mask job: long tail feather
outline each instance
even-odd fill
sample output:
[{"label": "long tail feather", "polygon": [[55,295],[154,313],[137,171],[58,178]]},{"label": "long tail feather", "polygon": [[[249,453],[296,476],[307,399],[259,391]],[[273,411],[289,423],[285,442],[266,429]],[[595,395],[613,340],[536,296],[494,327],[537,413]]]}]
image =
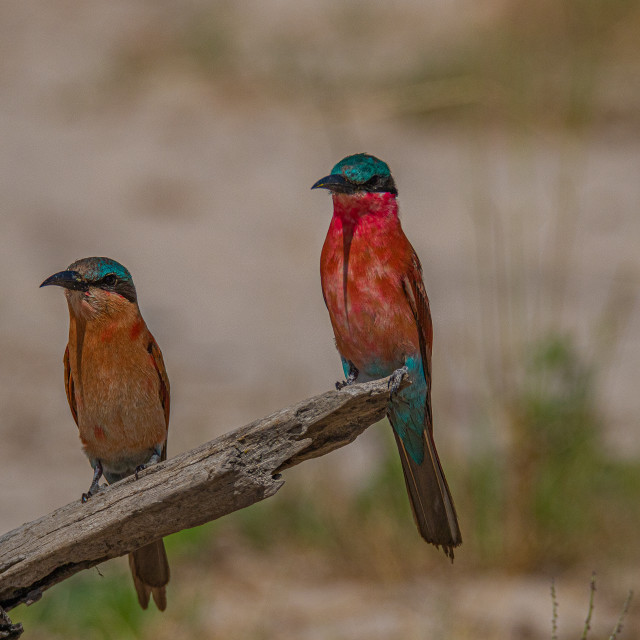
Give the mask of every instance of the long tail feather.
[{"label": "long tail feather", "polygon": [[148,607],[150,596],[152,596],[159,610],[164,611],[167,605],[166,588],[170,575],[169,566],[163,541],[159,540],[143,547],[129,554],[129,562],[132,575],[139,602],[143,610]]},{"label": "long tail feather", "polygon": [[440,462],[432,435],[427,429],[423,431],[426,444],[425,455],[422,464],[417,464],[408,453],[404,444],[394,429],[394,434],[399,451],[406,485],[415,521],[421,535],[428,542],[442,547],[446,555],[453,561],[454,555],[454,548],[462,543],[456,512],[447,482]]}]

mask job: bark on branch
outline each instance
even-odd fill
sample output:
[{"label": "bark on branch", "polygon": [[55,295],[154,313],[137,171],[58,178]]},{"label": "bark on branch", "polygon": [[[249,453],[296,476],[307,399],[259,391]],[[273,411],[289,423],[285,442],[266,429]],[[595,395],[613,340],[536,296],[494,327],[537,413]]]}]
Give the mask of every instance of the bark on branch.
[{"label": "bark on branch", "polygon": [[[0,537],[0,607],[8,610],[23,602],[30,603],[40,598],[44,590],[80,571],[129,552],[161,537],[208,522],[274,495],[283,486],[282,471],[305,460],[321,456],[350,443],[369,426],[384,417],[388,398],[388,378],[318,395],[226,434],[195,449],[142,471],[138,480],[130,477],[104,489],[84,504],[78,500]],[[402,387],[409,384],[405,376]]]}]

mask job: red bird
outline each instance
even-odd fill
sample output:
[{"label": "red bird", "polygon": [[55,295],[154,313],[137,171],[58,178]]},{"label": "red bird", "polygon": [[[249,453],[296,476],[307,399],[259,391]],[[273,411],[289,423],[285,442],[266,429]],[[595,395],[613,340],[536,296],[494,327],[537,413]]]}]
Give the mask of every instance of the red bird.
[{"label": "red bird", "polygon": [[[83,449],[94,471],[93,480],[88,492],[82,495],[83,503],[99,490],[99,481],[102,475],[111,483],[138,472],[147,465],[166,459],[166,451],[170,406],[170,389],[161,351],[140,314],[135,287],[130,272],[116,261],[101,256],[77,260],[69,268],[46,279],[41,286],[56,285],[64,288],[70,315],[69,341],[64,356],[64,378],[67,397],[71,412],[78,427]],[[163,541],[159,540],[129,554],[129,562],[140,606],[146,610],[151,594],[160,611],[166,608],[166,586],[169,580],[169,567]]]},{"label": "red bird", "polygon": [[[336,386],[392,376],[391,393],[387,414],[392,425],[401,458],[407,490],[418,529],[425,540],[438,546],[453,560],[454,548],[462,542],[453,501],[434,443],[431,403],[431,364],[433,332],[428,298],[424,287],[419,259],[402,230],[398,215],[397,190],[387,163],[367,154],[357,154],[345,158],[334,167],[331,174],[318,181],[312,188],[325,188],[332,192],[333,216],[321,255],[321,277],[323,294],[329,313],[347,381]],[[399,391],[399,383],[406,372],[413,384]]]}]

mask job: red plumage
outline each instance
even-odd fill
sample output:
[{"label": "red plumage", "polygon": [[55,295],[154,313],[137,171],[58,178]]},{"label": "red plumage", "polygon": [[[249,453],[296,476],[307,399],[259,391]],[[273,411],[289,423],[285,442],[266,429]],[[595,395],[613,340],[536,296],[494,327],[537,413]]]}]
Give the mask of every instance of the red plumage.
[{"label": "red plumage", "polygon": [[[423,282],[420,260],[400,227],[395,187],[389,176],[370,176],[367,172],[372,163],[383,164],[373,157],[361,154],[347,158],[337,165],[331,175],[319,181],[313,186],[328,188],[333,192],[333,216],[321,255],[321,276],[324,299],[329,312],[337,347],[348,374],[348,383],[385,377],[401,369],[409,373],[413,385],[393,395],[387,413],[393,428],[402,464],[406,486],[415,520],[422,537],[427,541],[441,547],[453,561],[455,547],[462,541],[453,502],[434,442],[431,403],[431,368],[433,331],[428,299]],[[344,173],[352,161],[352,174],[364,183],[351,181]]]},{"label": "red plumage", "polygon": [[[361,192],[355,195],[334,194],[334,213],[321,255],[321,278],[324,297],[330,316],[340,354],[355,365],[362,374],[371,377],[381,377],[378,372],[371,371],[374,362],[392,371],[402,366],[407,355],[418,353],[421,340],[415,318],[407,300],[405,289],[407,282],[421,282],[420,264],[412,247],[402,230],[398,216],[397,202],[393,194]],[[430,315],[425,322],[424,338],[430,360],[432,336]]]}]

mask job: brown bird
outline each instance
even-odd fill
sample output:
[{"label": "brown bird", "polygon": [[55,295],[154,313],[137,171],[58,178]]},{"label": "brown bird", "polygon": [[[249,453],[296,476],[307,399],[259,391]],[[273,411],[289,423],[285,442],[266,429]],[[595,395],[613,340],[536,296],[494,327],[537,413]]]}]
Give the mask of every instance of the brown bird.
[{"label": "brown bird", "polygon": [[[83,503],[100,489],[99,482],[102,474],[110,484],[138,472],[147,465],[166,459],[168,426],[170,409],[170,387],[160,349],[141,316],[131,273],[119,263],[107,258],[93,257],[75,261],[69,268],[46,279],[41,286],[56,285],[64,288],[70,315],[69,341],[64,356],[64,380],[70,410],[78,427],[83,449],[94,471],[93,480],[89,489],[82,497]],[[162,539],[129,553],[129,562],[139,602],[143,609],[147,608],[151,595],[160,611],[166,608],[166,586],[169,580],[169,567]]]}]

